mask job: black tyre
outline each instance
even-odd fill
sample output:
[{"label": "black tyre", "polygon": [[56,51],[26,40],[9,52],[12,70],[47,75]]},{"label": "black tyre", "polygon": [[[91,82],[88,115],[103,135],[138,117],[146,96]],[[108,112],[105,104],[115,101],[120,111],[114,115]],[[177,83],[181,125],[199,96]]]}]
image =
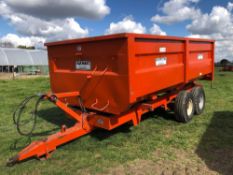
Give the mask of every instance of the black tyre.
[{"label": "black tyre", "polygon": [[187,91],[180,91],[175,100],[175,119],[180,122],[186,123],[190,121],[193,117],[194,113],[194,103],[192,93],[191,93]]},{"label": "black tyre", "polygon": [[203,88],[201,87],[194,87],[191,92],[193,96],[194,104],[194,113],[197,115],[199,115],[203,113],[205,106],[205,101],[206,101],[205,97],[205,93]]}]

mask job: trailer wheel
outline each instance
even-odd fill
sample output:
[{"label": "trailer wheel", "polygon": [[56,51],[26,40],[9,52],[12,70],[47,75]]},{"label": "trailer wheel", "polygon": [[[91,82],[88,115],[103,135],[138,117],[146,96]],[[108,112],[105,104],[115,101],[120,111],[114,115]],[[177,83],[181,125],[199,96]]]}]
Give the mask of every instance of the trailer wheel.
[{"label": "trailer wheel", "polygon": [[193,96],[194,102],[194,113],[197,115],[201,115],[199,114],[203,113],[205,106],[205,96],[204,89],[201,87],[194,87],[191,92]]},{"label": "trailer wheel", "polygon": [[175,100],[175,119],[180,122],[186,123],[190,121],[192,118],[194,114],[194,102],[193,98],[192,93],[191,93],[187,91],[180,91]]}]

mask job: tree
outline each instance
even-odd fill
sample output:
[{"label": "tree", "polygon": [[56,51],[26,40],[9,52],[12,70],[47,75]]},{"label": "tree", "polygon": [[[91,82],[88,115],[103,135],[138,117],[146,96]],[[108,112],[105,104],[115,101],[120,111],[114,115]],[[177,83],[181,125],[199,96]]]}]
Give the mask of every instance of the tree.
[{"label": "tree", "polygon": [[226,59],[222,59],[220,62],[221,66],[226,66],[230,64],[231,62],[230,61]]},{"label": "tree", "polygon": [[36,48],[34,46],[30,46],[28,47],[23,45],[20,45],[16,47],[22,49],[27,49],[34,50]]}]

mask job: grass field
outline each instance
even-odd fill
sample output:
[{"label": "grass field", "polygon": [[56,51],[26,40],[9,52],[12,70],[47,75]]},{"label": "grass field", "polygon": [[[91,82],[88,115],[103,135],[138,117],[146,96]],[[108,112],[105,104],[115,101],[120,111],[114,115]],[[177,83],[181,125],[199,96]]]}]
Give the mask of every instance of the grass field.
[{"label": "grass field", "polygon": [[[23,138],[18,141],[16,148],[13,148],[14,142],[21,137],[17,133],[12,121],[12,114],[17,104],[27,96],[40,92],[45,92],[49,90],[49,80],[46,78],[42,78],[23,80],[0,80],[0,87],[0,174],[62,174],[164,174],[217,174],[232,175],[233,169],[233,73],[227,73],[217,72],[215,81],[212,89],[209,82],[203,81],[206,93],[207,99],[206,109],[203,115],[194,118],[190,123],[186,124],[177,123],[173,119],[173,113],[165,112],[161,109],[146,115],[144,121],[136,127],[129,125],[125,125],[110,132],[101,130],[97,130],[91,134],[76,140],[57,149],[50,159],[42,161],[36,159],[32,159],[12,167],[6,167],[5,164],[8,158],[16,154],[20,149],[19,147],[26,143],[26,138]],[[39,139],[59,130],[60,125],[64,122],[72,126],[72,122],[60,111],[51,105],[45,104],[39,117],[38,124],[33,140]]]}]

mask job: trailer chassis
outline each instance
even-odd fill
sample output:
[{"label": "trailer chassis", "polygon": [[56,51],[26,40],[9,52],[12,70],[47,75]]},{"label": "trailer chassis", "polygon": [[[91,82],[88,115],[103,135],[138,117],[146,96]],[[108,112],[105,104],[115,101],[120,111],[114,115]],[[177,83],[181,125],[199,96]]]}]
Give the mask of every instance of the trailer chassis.
[{"label": "trailer chassis", "polygon": [[40,158],[44,157],[49,158],[52,152],[53,152],[60,146],[71,141],[87,134],[91,132],[96,128],[100,128],[108,130],[112,130],[117,127],[129,122],[132,122],[133,125],[136,126],[141,122],[142,115],[157,108],[163,106],[167,111],[168,107],[168,104],[172,102],[176,97],[181,90],[185,90],[189,91],[195,86],[201,86],[195,83],[191,83],[187,85],[181,85],[175,88],[171,91],[162,96],[151,94],[146,102],[141,102],[124,114],[120,115],[106,116],[102,114],[98,114],[98,112],[94,112],[82,113],[81,110],[74,109],[70,107],[59,99],[73,97],[78,97],[80,92],[58,93],[53,94],[51,93],[44,94],[42,98],[49,100],[66,113],[70,117],[76,121],[75,125],[69,128],[62,124],[60,131],[54,134],[49,136],[45,139],[33,142],[22,150],[15,156],[9,159],[7,165],[13,165],[17,163],[21,162],[33,157]]}]

